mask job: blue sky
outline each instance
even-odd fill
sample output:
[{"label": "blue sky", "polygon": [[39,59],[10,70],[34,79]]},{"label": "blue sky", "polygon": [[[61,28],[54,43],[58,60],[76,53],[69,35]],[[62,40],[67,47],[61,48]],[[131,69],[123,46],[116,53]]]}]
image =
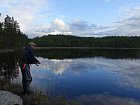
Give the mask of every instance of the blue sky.
[{"label": "blue sky", "polygon": [[120,35],[127,35],[125,36],[135,35],[139,36],[140,34],[140,0],[0,0],[0,13],[2,13],[1,20],[7,15],[12,16],[20,23],[21,30],[26,33],[30,37],[40,36],[50,34],[70,34],[82,36],[97,36]]}]

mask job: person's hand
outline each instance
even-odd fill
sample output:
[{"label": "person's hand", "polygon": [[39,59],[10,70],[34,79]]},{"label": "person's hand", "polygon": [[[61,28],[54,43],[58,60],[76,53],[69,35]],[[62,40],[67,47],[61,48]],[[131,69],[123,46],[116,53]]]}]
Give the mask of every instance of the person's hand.
[{"label": "person's hand", "polygon": [[40,65],[36,64],[34,65],[38,66]]},{"label": "person's hand", "polygon": [[41,64],[39,60],[38,61],[38,62],[36,63]]}]

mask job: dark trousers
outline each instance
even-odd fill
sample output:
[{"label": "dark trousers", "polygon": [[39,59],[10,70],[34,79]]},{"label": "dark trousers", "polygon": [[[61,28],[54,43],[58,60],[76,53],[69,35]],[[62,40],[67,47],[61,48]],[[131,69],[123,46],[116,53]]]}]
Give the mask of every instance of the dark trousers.
[{"label": "dark trousers", "polygon": [[22,77],[22,78],[23,92],[27,92],[30,91],[30,86],[32,79],[32,77],[30,71],[30,66],[31,65],[27,64],[26,63],[25,68],[21,67]]}]

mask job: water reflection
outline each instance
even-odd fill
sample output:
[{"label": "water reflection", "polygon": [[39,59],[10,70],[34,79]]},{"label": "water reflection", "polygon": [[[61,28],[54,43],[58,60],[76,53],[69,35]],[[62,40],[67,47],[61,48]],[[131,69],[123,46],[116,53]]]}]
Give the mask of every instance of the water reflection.
[{"label": "water reflection", "polygon": [[[33,82],[33,86],[39,87],[44,93],[49,90],[50,91],[55,93],[56,94],[63,94],[74,97],[77,96],[77,97],[83,95],[87,96],[92,94],[96,95],[101,94],[108,93],[109,95],[121,98],[134,98],[139,99],[140,97],[140,73],[140,64],[139,66],[140,60],[126,60],[122,59],[115,60],[111,59],[99,58],[83,58],[77,59],[51,60],[42,58],[38,58],[42,63],[43,64],[38,67],[34,66],[32,66],[32,73],[34,78]],[[43,66],[46,65],[48,66]]]},{"label": "water reflection", "polygon": [[93,94],[91,95],[83,95],[79,97],[78,98],[79,105],[140,105],[140,101],[132,98],[123,98],[112,96],[108,94],[101,94],[97,95]]},{"label": "water reflection", "polygon": [[[139,105],[140,103],[138,99],[140,98],[140,51],[138,50],[38,50],[34,52],[42,64],[38,66],[34,65],[31,66],[31,70],[33,78],[32,87],[41,90],[46,94],[50,94],[54,95],[63,94],[70,98],[75,96],[79,101],[80,105]],[[7,53],[0,53],[0,76],[7,78],[15,78],[19,75],[18,68],[18,64],[20,60],[21,52],[11,52]]]},{"label": "water reflection", "polygon": [[74,49],[76,50],[66,49],[40,49],[35,51],[36,56],[50,59],[65,59],[80,58],[85,58],[89,57],[87,58],[91,57],[89,58],[93,57],[91,58],[96,57],[101,57],[115,59],[125,59],[123,58],[127,59],[125,58],[130,59],[140,59],[140,50],[136,49],[120,49],[122,50],[118,49],[94,49],[84,50],[76,49],[78,50]]},{"label": "water reflection", "polygon": [[13,51],[15,52],[10,52],[0,53],[0,78],[10,79],[8,80],[10,80],[15,78],[19,76],[19,65],[18,65],[20,58],[21,52],[17,51]]}]

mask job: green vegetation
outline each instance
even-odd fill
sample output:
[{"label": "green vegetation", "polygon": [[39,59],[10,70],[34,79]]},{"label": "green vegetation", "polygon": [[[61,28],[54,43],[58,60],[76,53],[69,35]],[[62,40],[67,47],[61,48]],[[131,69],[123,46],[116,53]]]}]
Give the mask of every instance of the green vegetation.
[{"label": "green vegetation", "polygon": [[9,49],[20,48],[26,45],[28,41],[32,41],[36,43],[40,47],[105,47],[122,48],[140,48],[140,36],[130,36],[132,37],[124,36],[116,36],[98,37],[81,37],[69,35],[61,35],[63,34],[57,35],[49,35],[40,37],[36,37],[32,39],[28,40],[28,36],[20,31],[19,23],[16,21],[15,21],[13,17],[9,17],[8,14],[4,20],[4,22],[0,22],[0,49]]},{"label": "green vegetation", "polygon": [[0,22],[0,49],[8,49],[19,48],[25,45],[27,41],[27,39],[28,39],[26,35],[20,31],[19,23],[16,22],[18,21],[15,21],[13,17],[9,17],[8,14],[4,20],[4,22]]},{"label": "green vegetation", "polygon": [[23,105],[78,105],[77,101],[75,100],[69,100],[67,99],[63,96],[57,96],[53,97],[55,96],[52,97],[44,95],[42,92],[36,90],[34,94],[30,95],[23,95],[22,92],[22,86],[18,84],[13,84],[8,80],[4,80],[0,79],[0,90],[3,90],[11,92],[20,96],[21,98],[22,96],[23,101]]},{"label": "green vegetation", "polygon": [[129,37],[125,36],[112,36],[96,38],[94,37],[82,37],[67,35],[49,35],[47,36],[37,37],[29,40],[32,41],[36,43],[37,43],[38,46],[43,47],[106,47],[123,48],[140,48],[140,37],[138,36],[133,36]]}]

